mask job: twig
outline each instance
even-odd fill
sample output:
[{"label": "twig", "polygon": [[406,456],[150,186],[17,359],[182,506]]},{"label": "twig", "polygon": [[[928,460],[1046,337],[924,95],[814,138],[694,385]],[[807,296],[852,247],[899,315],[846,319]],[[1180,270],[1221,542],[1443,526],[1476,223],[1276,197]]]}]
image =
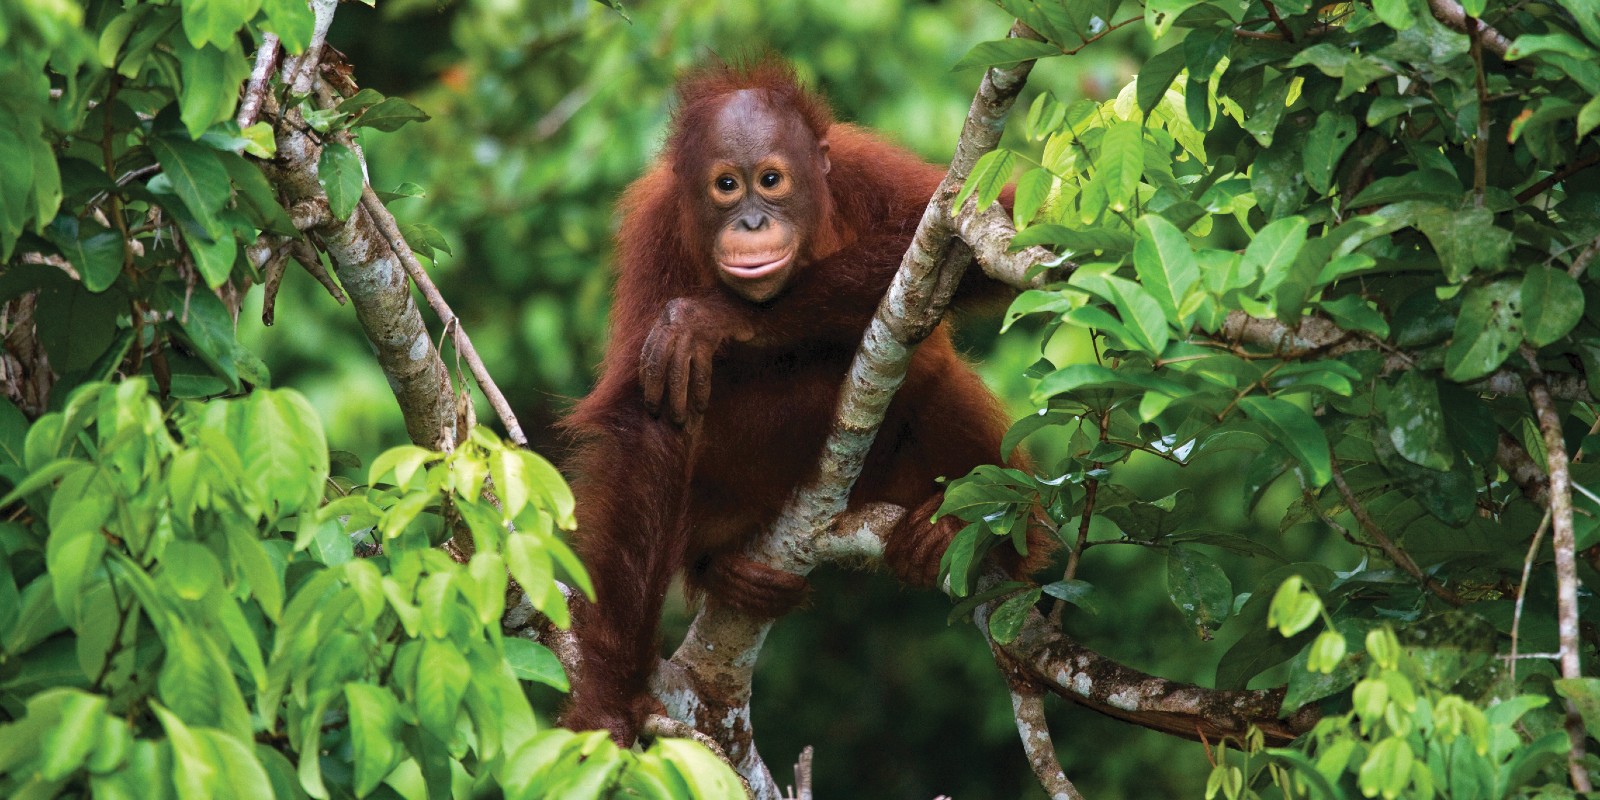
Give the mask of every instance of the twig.
[{"label": "twig", "polygon": [[1483,24],[1476,17],[1466,17],[1469,51],[1475,70],[1475,83],[1478,103],[1476,135],[1474,141],[1474,207],[1480,208],[1484,207],[1487,182],[1489,119],[1488,106],[1489,102],[1482,53],[1483,47],[1477,32]]},{"label": "twig", "polygon": [[276,66],[280,51],[278,35],[271,33],[264,33],[260,47],[257,52],[254,67],[245,88],[243,97],[235,120],[241,129],[250,127],[257,121],[263,101],[267,92],[271,74]]},{"label": "twig", "polygon": [[1576,257],[1568,269],[1569,275],[1575,279],[1580,278],[1600,252],[1600,237],[1597,237]]},{"label": "twig", "polygon": [[[1561,655],[1560,670],[1563,678],[1574,679],[1581,677],[1581,662],[1579,648],[1575,533],[1571,494],[1571,475],[1563,438],[1561,420],[1548,389],[1534,349],[1524,344],[1519,352],[1529,365],[1528,393],[1544,440],[1550,481],[1549,508],[1552,524],[1557,584],[1558,628]],[[1566,703],[1566,725],[1572,744],[1569,754],[1569,771],[1574,788],[1580,792],[1593,791],[1585,764],[1586,729],[1575,703],[1569,699]]]},{"label": "twig", "polygon": [[344,305],[347,299],[343,290],[323,266],[317,250],[304,238],[291,240],[288,246],[289,252],[300,265],[319,282],[340,305]]},{"label": "twig", "polygon": [[1274,4],[1268,0],[1263,0],[1263,4],[1272,22],[1286,42],[1294,43],[1295,39],[1293,33],[1284,22]]},{"label": "twig", "polygon": [[1433,577],[1423,572],[1409,554],[1392,541],[1359,502],[1350,488],[1335,460],[1331,465],[1332,479],[1334,486],[1362,530],[1383,552],[1395,564],[1443,601],[1455,607],[1461,607],[1465,602],[1460,596]]},{"label": "twig", "polygon": [[1600,162],[1600,152],[1593,152],[1588,155],[1573,161],[1520,192],[1516,196],[1517,203],[1527,203],[1534,198],[1580,171]]},{"label": "twig", "polygon": [[1520,623],[1523,613],[1526,589],[1529,582],[1532,565],[1544,535],[1549,526],[1551,516],[1547,510],[1533,537],[1524,560],[1522,575],[1517,589],[1512,626],[1510,634],[1511,642],[1509,658],[1509,681],[1512,686],[1516,686],[1516,662],[1518,658]]},{"label": "twig", "polygon": [[520,447],[527,448],[528,440],[508,402],[487,369],[456,315],[436,287],[399,231],[392,215],[382,205],[369,184],[363,187],[361,204],[398,257],[418,290],[447,328],[453,328],[452,340],[458,352],[464,357],[473,376],[507,431],[508,438]]}]

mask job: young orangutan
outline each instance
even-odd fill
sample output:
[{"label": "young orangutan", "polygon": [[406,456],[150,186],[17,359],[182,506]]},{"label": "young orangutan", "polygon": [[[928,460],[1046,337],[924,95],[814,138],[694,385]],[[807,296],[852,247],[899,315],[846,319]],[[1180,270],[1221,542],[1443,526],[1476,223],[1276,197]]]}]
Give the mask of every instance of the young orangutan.
[{"label": "young orangutan", "polygon": [[[854,126],[833,123],[824,100],[800,87],[788,67],[769,60],[747,67],[712,66],[681,80],[677,108],[663,155],[624,195],[610,342],[599,383],[563,423],[580,442],[575,459],[579,551],[595,582],[598,600],[574,609],[583,667],[564,724],[575,729],[607,728],[625,747],[654,705],[644,694],[658,655],[657,624],[670,579],[682,569],[691,587],[755,615],[779,616],[804,599],[805,579],[756,564],[740,555],[746,543],[769,525],[794,490],[813,478],[844,373],[944,171]],[[998,463],[1005,424],[996,400],[958,356],[943,325],[919,346],[849,499],[850,506],[888,501],[909,511],[887,540],[886,562],[901,580],[924,587],[935,583],[941,555],[958,528],[953,519],[929,522],[943,496],[936,477],[960,477],[979,464]],[[973,271],[957,296],[970,296],[999,287]],[[1042,539],[1031,546],[1027,568],[1046,557],[1049,547]]]}]

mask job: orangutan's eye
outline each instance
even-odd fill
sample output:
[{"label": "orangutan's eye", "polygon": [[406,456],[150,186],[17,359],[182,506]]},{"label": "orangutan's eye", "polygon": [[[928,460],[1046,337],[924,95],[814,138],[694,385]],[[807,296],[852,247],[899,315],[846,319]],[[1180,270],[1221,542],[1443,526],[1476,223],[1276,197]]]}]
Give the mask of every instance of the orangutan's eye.
[{"label": "orangutan's eye", "polygon": [[760,181],[762,187],[769,189],[775,188],[781,183],[782,179],[781,174],[775,171],[768,171],[761,176]]},{"label": "orangutan's eye", "polygon": [[716,179],[715,185],[719,192],[730,193],[736,190],[738,185],[736,180],[731,176],[725,175]]}]

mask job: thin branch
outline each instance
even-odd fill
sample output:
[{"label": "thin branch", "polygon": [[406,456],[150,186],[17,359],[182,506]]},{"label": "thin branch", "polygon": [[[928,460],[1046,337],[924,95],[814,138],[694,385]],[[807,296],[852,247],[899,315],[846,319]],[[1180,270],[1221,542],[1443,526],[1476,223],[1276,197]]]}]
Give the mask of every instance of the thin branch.
[{"label": "thin branch", "polygon": [[807,745],[802,750],[794,767],[796,784],[792,794],[793,800],[813,800],[813,772],[814,750],[813,746]]},{"label": "thin branch", "polygon": [[1292,32],[1284,22],[1274,4],[1268,0],[1263,0],[1263,4],[1273,24],[1285,41],[1291,43],[1295,43],[1295,38]]},{"label": "thin branch", "polygon": [[1387,558],[1441,599],[1452,606],[1461,607],[1465,602],[1460,596],[1433,577],[1424,573],[1407,552],[1393,542],[1359,502],[1350,488],[1335,460],[1331,465],[1333,484],[1363,532],[1380,548]]},{"label": "thin branch", "polygon": [[1470,55],[1474,64],[1477,105],[1476,135],[1473,142],[1474,164],[1474,206],[1480,208],[1484,207],[1487,178],[1489,122],[1488,97],[1482,51],[1483,47],[1480,38],[1476,35],[1483,23],[1475,17],[1467,17],[1466,21]]},{"label": "thin branch", "polygon": [[1580,171],[1596,164],[1600,164],[1600,152],[1593,152],[1588,155],[1573,161],[1520,192],[1515,196],[1518,203],[1526,203]]},{"label": "thin branch", "polygon": [[[1557,584],[1558,628],[1561,655],[1560,670],[1563,678],[1574,679],[1582,677],[1579,644],[1575,534],[1571,494],[1571,474],[1562,432],[1561,420],[1547,386],[1534,349],[1526,344],[1519,350],[1529,366],[1528,392],[1544,440],[1550,481],[1549,508],[1552,525]],[[1587,734],[1582,718],[1574,702],[1568,699],[1566,725],[1572,744],[1569,754],[1569,771],[1574,788],[1581,793],[1593,790],[1584,761]]]},{"label": "thin branch", "polygon": [[1523,614],[1526,591],[1530,578],[1532,565],[1549,525],[1552,516],[1546,511],[1533,537],[1525,557],[1521,576],[1516,593],[1513,620],[1510,635],[1511,640],[1509,659],[1509,684],[1516,687],[1516,663],[1519,658],[1520,624]]},{"label": "thin branch", "polygon": [[253,69],[244,91],[243,97],[235,120],[241,129],[250,127],[257,121],[270,81],[270,77],[276,66],[281,49],[278,35],[270,33],[263,33],[262,42],[257,52]]},{"label": "thin branch", "polygon": [[1600,252],[1600,237],[1597,237],[1576,257],[1568,269],[1569,275],[1575,279],[1580,278]]}]

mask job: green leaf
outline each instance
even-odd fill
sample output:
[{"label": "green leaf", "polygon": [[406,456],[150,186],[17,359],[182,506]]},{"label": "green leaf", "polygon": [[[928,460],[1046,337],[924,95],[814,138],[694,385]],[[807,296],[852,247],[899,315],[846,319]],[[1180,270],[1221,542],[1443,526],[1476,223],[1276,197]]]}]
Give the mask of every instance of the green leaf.
[{"label": "green leaf", "polygon": [[415,700],[418,722],[424,730],[445,741],[453,739],[457,714],[468,683],[472,676],[470,667],[458,648],[448,640],[424,639],[416,670]]},{"label": "green leaf", "polygon": [[1469,288],[1455,326],[1453,338],[1446,354],[1444,366],[1446,376],[1458,382],[1468,382],[1491,374],[1523,341],[1521,325],[1521,282],[1507,280]]},{"label": "green leaf", "polygon": [[1011,67],[1023,62],[1061,54],[1060,49],[1054,45],[1030,39],[1013,38],[982,42],[974,46],[952,67],[952,71],[983,67]]},{"label": "green leaf", "polygon": [[1285,115],[1292,82],[1289,76],[1285,75],[1273,79],[1267,83],[1254,99],[1253,105],[1242,124],[1243,128],[1252,135],[1263,148],[1270,148],[1275,138],[1277,130]]},{"label": "green leaf", "polygon": [[1271,397],[1248,396],[1240,399],[1239,406],[1245,414],[1268,430],[1271,439],[1294,455],[1309,472],[1308,477],[1313,486],[1321,487],[1331,480],[1331,461],[1327,442],[1320,427],[1311,415],[1292,403]]},{"label": "green leaf", "polygon": [[1400,175],[1380,178],[1368,185],[1351,200],[1347,207],[1358,209],[1370,206],[1385,205],[1407,200],[1419,200],[1447,204],[1459,202],[1463,189],[1457,176],[1443,170],[1429,168]]},{"label": "green leaf", "polygon": [[731,769],[702,745],[691,740],[664,738],[659,738],[652,749],[659,750],[663,758],[676,769],[689,789],[691,797],[713,800],[737,800],[746,796],[737,778]]},{"label": "green leaf", "polygon": [[207,235],[214,239],[222,237],[223,229],[217,217],[223,206],[231,196],[231,187],[227,171],[211,148],[197,143],[167,136],[155,136],[148,142],[172,188]]},{"label": "green leaf", "polygon": [[1529,266],[1521,285],[1524,333],[1526,340],[1538,348],[1553,343],[1569,333],[1582,317],[1585,305],[1584,293],[1578,282],[1563,271],[1548,266],[1535,264]]},{"label": "green leaf", "polygon": [[249,20],[255,15],[261,4],[259,0],[186,0],[182,6],[184,32],[190,44],[197,49],[209,43],[223,44],[232,41]]},{"label": "green leaf", "polygon": [[250,218],[252,223],[262,230],[287,236],[294,236],[298,233],[283,207],[279,202],[275,190],[262,173],[260,169],[242,157],[231,154],[218,154],[217,158],[223,165],[237,190],[237,202]]},{"label": "green leaf", "polygon": [[1166,579],[1169,597],[1177,609],[1184,614],[1187,621],[1198,629],[1202,638],[1207,639],[1227,618],[1233,605],[1233,592],[1230,580],[1208,555],[1189,545],[1178,544],[1168,548],[1167,571]]},{"label": "green leaf", "polygon": [[1348,114],[1335,110],[1319,116],[1308,137],[1306,146],[1302,152],[1305,174],[1308,183],[1318,194],[1325,194],[1331,190],[1334,173],[1343,154],[1355,139],[1356,127],[1354,119]]},{"label": "green leaf", "polygon": [[1005,148],[997,148],[981,156],[973,168],[952,206],[952,216],[965,206],[967,198],[976,193],[978,210],[984,209],[994,202],[1011,176],[1015,160],[1015,153]]},{"label": "green leaf", "polygon": [[1144,17],[1145,25],[1152,39],[1159,39],[1170,29],[1179,16],[1192,7],[1198,4],[1199,0],[1152,0],[1146,3]]},{"label": "green leaf", "polygon": [[1020,229],[1024,228],[1033,220],[1049,195],[1054,183],[1054,177],[1049,171],[1042,168],[1035,168],[1024,173],[1017,182],[1013,210],[1014,223]]},{"label": "green leaf", "polygon": [[360,201],[364,184],[364,177],[359,157],[353,150],[336,142],[328,142],[324,147],[318,164],[318,180],[327,195],[331,213],[339,220],[347,220]]},{"label": "green leaf", "polygon": [[261,26],[263,30],[272,32],[278,35],[285,49],[292,54],[302,53],[309,44],[313,33],[315,18],[308,3],[297,0],[262,0],[261,6],[265,13],[266,21]]},{"label": "green leaf", "polygon": [[1093,584],[1080,580],[1060,580],[1039,587],[1043,593],[1052,597],[1075,605],[1091,614],[1099,614],[1100,603],[1095,599]]},{"label": "green leaf", "polygon": [[1103,185],[1110,208],[1119,212],[1125,210],[1132,199],[1143,174],[1145,150],[1142,126],[1137,122],[1124,120],[1115,123],[1108,128],[1102,139],[1099,157],[1096,163],[1099,168],[1097,179]]},{"label": "green leaf", "polygon": [[1594,678],[1572,678],[1553,680],[1557,693],[1570,701],[1580,714],[1591,737],[1600,735],[1600,679]]},{"label": "green leaf", "polygon": [[1106,228],[1086,228],[1076,229],[1057,224],[1034,224],[1017,234],[1010,245],[1013,250],[1035,245],[1053,245],[1068,255],[1102,252],[1115,254],[1130,251],[1134,238],[1124,231]]},{"label": "green leaf", "polygon": [[1115,276],[1088,275],[1081,271],[1072,278],[1074,284],[1101,297],[1114,306],[1121,318],[1121,322],[1095,307],[1079,308],[1067,316],[1075,324],[1102,328],[1123,340],[1126,346],[1145,350],[1153,355],[1159,355],[1165,348],[1170,338],[1166,317],[1159,302],[1138,283]]},{"label": "green leaf", "polygon": [[1194,254],[1185,235],[1168,221],[1158,215],[1146,215],[1136,222],[1135,229],[1139,237],[1134,247],[1134,262],[1141,284],[1153,294],[1169,321],[1182,326],[1185,316],[1182,312],[1189,295],[1200,280],[1200,274]]},{"label": "green leaf", "polygon": [[1015,595],[1001,603],[993,612],[989,620],[989,631],[995,642],[1004,645],[1015,641],[1030,612],[1041,595],[1041,590],[1036,587]]},{"label": "green leaf", "polygon": [[1351,294],[1330,300],[1323,300],[1319,305],[1337,324],[1349,331],[1362,331],[1370,333],[1380,340],[1387,340],[1389,335],[1389,324],[1380,312],[1373,308],[1365,298],[1358,294]]},{"label": "green leaf", "polygon": [[563,666],[553,653],[542,644],[518,637],[508,637],[503,642],[506,660],[519,680],[538,682],[563,692],[570,691],[570,685]]},{"label": "green leaf", "polygon": [[1434,470],[1448,470],[1454,465],[1454,451],[1447,434],[1436,382],[1418,369],[1404,373],[1395,383],[1390,392],[1390,402],[1385,410],[1388,437],[1398,453],[1410,462]]},{"label": "green leaf", "polygon": [[423,122],[432,118],[413,104],[401,98],[389,97],[378,103],[363,114],[353,123],[353,127],[370,127],[381,131],[392,132],[410,122]]},{"label": "green leaf", "polygon": [[1174,79],[1185,67],[1185,46],[1181,43],[1147,59],[1140,69],[1136,81],[1136,97],[1140,110],[1147,116],[1154,110],[1164,97]]},{"label": "green leaf", "polygon": [[438,250],[450,254],[454,253],[442,232],[430,224],[423,222],[415,222],[402,225],[400,229],[403,237],[415,253],[430,259],[435,258],[435,251]]},{"label": "green leaf", "polygon": [[85,287],[91,292],[100,292],[110,287],[122,270],[124,259],[124,242],[120,234],[91,221],[82,223],[74,217],[64,214],[56,217],[47,229],[47,235],[77,271]]},{"label": "green leaf", "polygon": [[1600,93],[1586,103],[1580,110],[1577,117],[1577,137],[1581,140],[1596,128],[1600,126]]},{"label": "green leaf", "polygon": [[1419,214],[1416,223],[1433,245],[1449,280],[1453,282],[1463,281],[1480,269],[1496,271],[1504,268],[1512,246],[1512,231],[1496,226],[1493,213],[1485,208],[1470,208],[1456,211],[1440,209]]},{"label": "green leaf", "polygon": [[399,762],[404,753],[399,744],[401,724],[398,702],[389,689],[367,683],[354,682],[345,684],[344,690],[349,712],[354,778],[353,790],[358,797],[369,795]]},{"label": "green leaf", "polygon": [[[229,119],[233,114],[239,93],[239,86],[249,77],[250,67],[236,38],[230,35],[210,45],[187,47],[180,45],[175,48],[181,76],[181,90],[179,95],[180,117],[191,139],[197,139],[214,123]],[[184,4],[186,23],[190,5]]]},{"label": "green leaf", "polygon": [[1409,0],[1373,0],[1373,10],[1382,22],[1397,31],[1404,31],[1416,24],[1416,12]]}]

